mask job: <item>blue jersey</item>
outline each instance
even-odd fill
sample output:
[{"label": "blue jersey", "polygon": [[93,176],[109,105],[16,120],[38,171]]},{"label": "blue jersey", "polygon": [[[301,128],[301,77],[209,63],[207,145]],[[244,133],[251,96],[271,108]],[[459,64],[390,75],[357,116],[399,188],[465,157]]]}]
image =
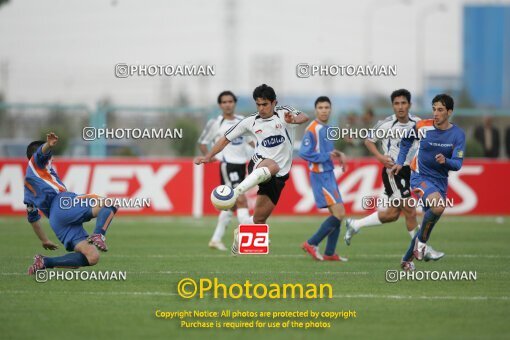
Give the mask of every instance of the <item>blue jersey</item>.
[{"label": "blue jersey", "polygon": [[[402,138],[400,153],[398,157],[397,164],[402,165],[404,164],[407,154],[415,139],[421,137],[419,147],[410,165],[411,169],[422,176],[434,178],[445,185],[447,184],[448,174],[449,171],[458,171],[462,166],[465,147],[465,135],[463,130],[457,126],[452,124],[452,127],[446,130],[442,130],[435,128],[432,119],[418,121],[414,128],[416,133],[408,138]],[[444,164],[438,163],[435,158],[437,154],[442,154],[446,159]]]},{"label": "blue jersey", "polygon": [[56,172],[52,167],[52,155],[51,151],[45,154],[42,152],[42,146],[40,146],[30,159],[26,170],[24,190],[24,203],[27,207],[28,221],[32,223],[40,219],[38,208],[49,219],[51,205],[55,197],[61,192],[67,191],[66,187],[60,179]]},{"label": "blue jersey", "polygon": [[299,153],[303,159],[309,162],[309,167],[310,171],[317,173],[331,171],[333,171],[334,167],[330,154],[334,149],[334,145],[332,141],[327,138],[327,130],[329,126],[321,123],[316,120],[310,123],[306,129],[301,145]]}]

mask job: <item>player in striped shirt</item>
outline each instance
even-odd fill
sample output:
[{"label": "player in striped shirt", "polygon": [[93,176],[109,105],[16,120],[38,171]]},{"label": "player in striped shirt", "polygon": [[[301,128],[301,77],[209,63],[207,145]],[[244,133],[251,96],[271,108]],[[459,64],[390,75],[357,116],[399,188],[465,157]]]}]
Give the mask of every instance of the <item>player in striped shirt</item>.
[{"label": "player in striped shirt", "polygon": [[[309,162],[310,176],[310,180],[316,204],[318,208],[328,208],[331,215],[323,222],[315,234],[302,244],[302,249],[312,256],[315,260],[324,261],[347,261],[347,259],[339,256],[335,251],[340,233],[341,222],[345,215],[345,210],[335,177],[333,160],[338,160],[343,167],[345,160],[345,155],[341,152],[334,149],[333,141],[327,138],[328,122],[331,111],[331,103],[328,97],[322,96],[315,100],[315,110],[316,118],[307,128],[300,147],[300,156],[304,159]],[[324,255],[320,254],[318,245],[327,237]]]},{"label": "player in striped shirt", "polygon": [[[441,94],[434,97],[432,101],[433,119],[422,120],[416,123],[414,129],[416,133],[402,139],[401,147],[398,157],[392,171],[397,175],[401,171],[414,140],[419,139],[419,147],[410,165],[412,171],[411,178],[411,186],[424,203],[424,215],[421,227],[412,240],[408,249],[402,259],[401,266],[405,271],[416,269],[413,262],[414,257],[420,261],[424,258],[428,240],[435,225],[440,218],[446,207],[446,197],[449,171],[459,171],[462,167],[465,145],[465,135],[463,130],[449,121],[453,112],[454,104],[453,98],[446,94]],[[423,137],[420,131],[424,131]]]},{"label": "player in striped shirt", "polygon": [[[252,222],[259,224],[265,224],[279,200],[291,169],[295,127],[308,121],[307,115],[289,106],[277,106],[276,94],[273,88],[264,83],[253,90],[253,98],[257,107],[258,111],[242,120],[236,125],[229,129],[216,143],[206,155],[195,159],[196,164],[208,163],[214,160],[214,156],[220,152],[229,144],[241,136],[250,135],[257,141],[256,148],[248,167],[250,173],[234,190],[234,195],[237,197],[257,185],[259,186]],[[236,234],[238,230],[236,227],[232,252],[236,255],[238,251]]]},{"label": "player in striped shirt", "polygon": [[[346,244],[350,245],[353,236],[357,234],[362,228],[380,225],[397,221],[401,213],[405,215],[405,220],[411,239],[416,235],[418,225],[415,206],[409,203],[412,198],[410,186],[411,171],[409,164],[417,149],[417,144],[411,145],[408,155],[404,161],[402,170],[395,176],[391,170],[400,152],[401,140],[400,136],[413,129],[414,125],[422,119],[409,113],[411,106],[411,93],[405,89],[400,89],[393,92],[390,97],[394,114],[378,122],[373,129],[373,133],[377,130],[384,131],[387,138],[381,139],[382,154],[377,148],[376,144],[378,140],[374,134],[364,142],[368,150],[382,163],[383,167],[381,176],[385,191],[384,192],[389,206],[379,210],[359,220],[351,219],[346,219],[346,231],[344,238]],[[444,253],[434,250],[429,244],[425,256],[425,261],[438,260],[443,257]]]},{"label": "player in striped shirt", "polygon": [[[243,181],[246,175],[246,163],[250,160],[254,150],[254,144],[248,136],[240,136],[222,150],[222,151],[214,157],[221,162],[220,167],[220,174],[221,184],[235,188],[239,183]],[[200,150],[203,155],[207,154],[209,145],[216,143],[230,128],[238,124],[244,117],[235,114],[235,110],[237,99],[233,92],[229,91],[224,91],[219,94],[217,101],[222,113],[218,117],[210,119],[207,123],[198,141]],[[229,225],[233,215],[233,210],[223,210],[219,213],[217,226],[209,243],[210,248],[221,250],[227,250],[222,241],[226,228]],[[243,194],[238,197],[234,208],[236,211],[238,220],[240,224],[250,223],[250,219],[246,196]]]},{"label": "player in striped shirt", "polygon": [[[53,147],[58,143],[58,136],[51,131],[47,136],[46,142],[42,141],[33,141],[27,148],[28,165],[26,170],[24,192],[24,203],[27,208],[27,218],[37,236],[41,241],[44,249],[54,250],[59,247],[49,240],[41,227],[39,210],[47,217],[54,232],[69,253],[58,257],[47,257],[39,254],[35,255],[33,264],[28,268],[28,274],[34,275],[37,270],[58,267],[78,267],[95,265],[99,260],[98,250],[107,251],[105,240],[105,234],[117,210],[116,206],[104,206],[104,200],[96,200],[93,205],[91,201],[99,197],[95,195],[79,195],[69,192],[52,166],[53,157],[52,152]],[[97,218],[94,232],[90,237],[81,224],[93,218]]]}]

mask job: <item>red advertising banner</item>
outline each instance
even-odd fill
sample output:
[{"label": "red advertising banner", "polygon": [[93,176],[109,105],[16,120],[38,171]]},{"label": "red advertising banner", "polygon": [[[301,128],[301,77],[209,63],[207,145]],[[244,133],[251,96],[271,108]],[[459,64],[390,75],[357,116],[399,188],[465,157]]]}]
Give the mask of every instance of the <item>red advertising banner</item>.
[{"label": "red advertising banner", "polygon": [[[94,193],[104,196],[130,198],[150,198],[150,207],[122,209],[122,214],[143,215],[192,215],[196,216],[217,214],[209,199],[212,189],[220,183],[219,163],[214,163],[203,166],[195,166],[190,159],[109,159],[103,160],[81,159],[57,159],[54,166],[68,190],[78,193]],[[450,172],[448,196],[455,203],[445,211],[449,214],[510,215],[510,210],[506,203],[506,196],[510,188],[510,181],[505,180],[510,173],[510,162],[479,159],[465,160],[462,170],[458,172]],[[382,166],[371,158],[362,158],[349,161],[346,172],[342,173],[340,168],[334,169],[347,213],[362,214],[367,212],[362,205],[363,197],[381,195],[383,191],[381,177]],[[320,213],[315,204],[310,184],[306,163],[300,160],[295,160],[290,176],[274,214],[278,215],[306,215]],[[0,215],[11,215],[24,214],[25,208],[23,202],[26,159],[1,159],[0,164]],[[249,205],[253,207],[256,195],[256,188],[248,193]]]}]

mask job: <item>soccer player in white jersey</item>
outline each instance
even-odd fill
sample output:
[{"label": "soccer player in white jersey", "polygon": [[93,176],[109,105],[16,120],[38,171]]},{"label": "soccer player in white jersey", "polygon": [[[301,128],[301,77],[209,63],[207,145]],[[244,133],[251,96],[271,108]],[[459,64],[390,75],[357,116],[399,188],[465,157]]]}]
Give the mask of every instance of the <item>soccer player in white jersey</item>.
[{"label": "soccer player in white jersey", "polygon": [[[246,176],[246,164],[250,159],[254,150],[254,143],[246,136],[240,136],[233,141],[214,157],[221,162],[220,167],[220,172],[221,184],[235,188]],[[224,91],[219,94],[217,101],[222,113],[218,117],[210,119],[207,123],[198,141],[200,151],[203,156],[207,154],[209,145],[216,142],[233,126],[240,122],[244,117],[235,114],[237,98],[231,91]],[[212,237],[209,243],[209,247],[223,251],[227,249],[222,241],[226,228],[230,224],[233,214],[233,210],[222,210],[218,217],[218,222]],[[237,211],[237,217],[240,224],[250,223],[251,221],[245,195],[241,194],[237,199],[236,204],[233,209]]]},{"label": "soccer player in white jersey", "polygon": [[[409,165],[417,149],[417,145],[413,145],[412,149],[409,153],[403,168],[397,175],[393,175],[391,170],[399,154],[402,134],[403,131],[411,131],[420,118],[409,113],[411,105],[411,93],[405,89],[398,89],[391,94],[391,98],[394,114],[379,122],[374,126],[371,138],[365,139],[365,146],[384,166],[382,172],[382,179],[388,204],[387,209],[381,209],[359,220],[351,219],[346,219],[346,233],[344,237],[346,244],[350,245],[352,237],[359,232],[361,228],[380,225],[398,220],[401,212],[404,214],[408,231],[412,239],[419,229],[416,216],[416,206],[410,203],[411,198],[410,179],[411,171]],[[425,261],[438,260],[443,257],[444,253],[434,250],[431,246],[427,246]],[[374,135],[375,130],[385,131],[385,138],[380,141],[384,153],[380,153],[376,145],[378,138]]]},{"label": "soccer player in white jersey", "polygon": [[[230,143],[239,137],[247,134],[253,136],[257,141],[257,146],[248,167],[250,173],[234,190],[234,195],[238,197],[254,186],[259,185],[254,213],[252,219],[254,223],[264,224],[278,202],[291,168],[295,127],[300,124],[306,123],[309,119],[307,115],[289,106],[277,106],[276,93],[270,86],[263,84],[254,89],[253,96],[258,110],[259,111],[245,118],[226,132],[205,156],[199,157],[195,160],[196,165],[213,161],[213,157],[221,151]],[[237,254],[237,237],[234,237],[234,243],[232,247],[232,253]]]}]

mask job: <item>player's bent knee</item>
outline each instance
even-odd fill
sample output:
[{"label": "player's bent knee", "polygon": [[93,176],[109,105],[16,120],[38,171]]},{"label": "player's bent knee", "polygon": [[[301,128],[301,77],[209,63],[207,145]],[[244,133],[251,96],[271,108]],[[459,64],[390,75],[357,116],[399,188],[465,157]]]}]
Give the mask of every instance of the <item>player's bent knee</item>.
[{"label": "player's bent knee", "polygon": [[91,252],[85,255],[90,266],[92,266],[98,263],[99,261],[100,256],[98,252],[97,251],[95,252]]},{"label": "player's bent knee", "polygon": [[388,222],[392,222],[397,221],[400,215],[400,211],[396,210],[398,211],[393,212],[390,214],[389,214],[388,218]]},{"label": "player's bent knee", "polygon": [[339,220],[343,220],[345,217],[345,213],[343,212],[334,212],[332,215]]},{"label": "player's bent knee", "polygon": [[263,167],[267,167],[269,170],[272,176],[275,176],[280,170],[280,168],[278,164],[274,161],[270,159],[266,159],[262,161],[258,167],[258,168]]},{"label": "player's bent knee", "polygon": [[442,215],[445,209],[446,208],[442,206],[439,206],[435,207],[431,207],[432,212],[436,215]]},{"label": "player's bent knee", "polygon": [[99,262],[100,255],[99,252],[95,246],[87,244],[84,248],[85,249],[80,249],[80,252],[86,257],[88,262],[91,267]]}]

